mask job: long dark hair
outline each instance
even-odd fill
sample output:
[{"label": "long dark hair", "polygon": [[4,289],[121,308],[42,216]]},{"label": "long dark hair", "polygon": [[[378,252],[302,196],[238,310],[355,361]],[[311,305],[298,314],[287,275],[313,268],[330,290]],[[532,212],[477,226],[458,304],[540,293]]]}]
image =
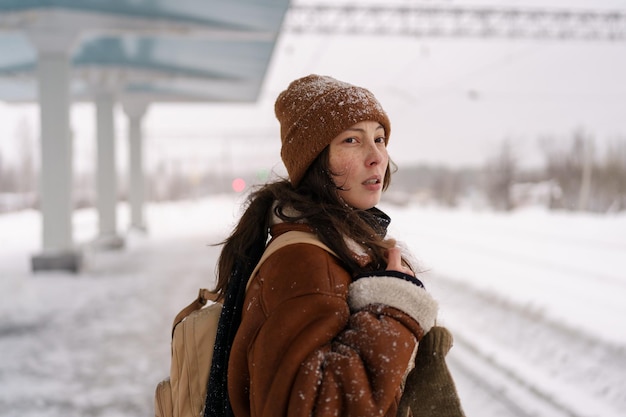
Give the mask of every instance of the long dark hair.
[{"label": "long dark hair", "polygon": [[[264,246],[268,239],[271,220],[274,215],[286,222],[304,221],[315,231],[319,239],[336,253],[349,271],[355,274],[363,272],[384,269],[386,265],[386,251],[393,243],[385,240],[374,214],[367,210],[356,209],[349,206],[340,199],[329,169],[329,151],[327,146],[308,169],[300,184],[295,188],[285,179],[260,186],[248,196],[245,210],[230,236],[222,242],[223,246],[217,265],[217,282],[215,290],[223,297],[231,274],[237,263],[252,265],[259,260],[252,257],[259,253],[259,247]],[[372,261],[364,266],[360,264],[347,244],[345,238],[349,238],[358,243],[366,250]],[[383,190],[386,190],[391,182],[391,160],[383,178]]]}]

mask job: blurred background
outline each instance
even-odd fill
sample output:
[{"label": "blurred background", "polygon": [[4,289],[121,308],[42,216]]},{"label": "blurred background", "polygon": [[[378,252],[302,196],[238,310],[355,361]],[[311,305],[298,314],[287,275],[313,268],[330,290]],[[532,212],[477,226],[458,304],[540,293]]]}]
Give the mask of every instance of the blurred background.
[{"label": "blurred background", "polygon": [[[279,154],[279,127],[272,111],[275,97],[291,80],[312,73],[326,74],[370,89],[377,95],[392,119],[393,131],[389,152],[399,167],[394,189],[429,202],[452,206],[469,202],[509,211],[531,201],[551,208],[605,213],[624,210],[625,180],[624,168],[625,146],[626,59],[623,24],[589,21],[585,24],[556,17],[546,22],[544,17],[482,17],[476,11],[523,8],[568,12],[624,10],[624,1],[514,1],[492,6],[470,1],[432,0],[383,2],[389,10],[414,5],[452,9],[432,18],[432,30],[419,32],[421,22],[388,17],[383,30],[371,24],[386,16],[347,9],[329,13],[317,8],[323,1],[293,1],[270,57],[257,97],[246,103],[226,102],[160,103],[157,99],[149,105],[144,120],[146,199],[159,201],[203,195],[216,190],[229,190],[234,179],[243,177],[247,184],[266,180],[270,171],[283,172]],[[0,103],[0,211],[37,207],[37,186],[40,163],[39,107],[35,101],[14,103]],[[77,100],[71,107],[74,205],[81,207],[95,204],[96,135],[94,103]],[[114,104],[119,199],[128,198],[128,131],[121,104]],[[356,23],[358,30],[343,27],[333,19]],[[8,79],[13,83],[26,82],[23,75]],[[318,26],[302,24],[307,19],[321,21]],[[477,14],[456,17],[464,8]]]},{"label": "blurred background", "polygon": [[280,158],[279,126],[273,111],[275,97],[294,79],[313,73],[328,75],[372,90],[390,116],[392,129],[388,151],[398,168],[380,206],[393,217],[389,233],[410,248],[427,288],[440,302],[439,322],[451,329],[456,341],[448,358],[467,416],[618,417],[626,411],[626,255],[626,0],[527,0],[498,2],[479,0],[293,0],[96,0],[0,1],[0,369],[0,417],[143,416],[153,415],[153,391],[169,371],[171,319],[203,287],[212,287],[220,243],[231,230],[252,187],[286,174]]}]

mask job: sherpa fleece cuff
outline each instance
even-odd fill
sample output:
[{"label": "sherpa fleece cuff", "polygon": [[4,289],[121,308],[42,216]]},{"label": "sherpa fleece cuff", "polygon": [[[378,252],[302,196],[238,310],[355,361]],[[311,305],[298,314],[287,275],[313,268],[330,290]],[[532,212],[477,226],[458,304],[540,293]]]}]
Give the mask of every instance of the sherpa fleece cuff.
[{"label": "sherpa fleece cuff", "polygon": [[358,311],[371,304],[383,304],[403,311],[417,321],[426,334],[434,326],[437,315],[438,304],[426,290],[412,282],[393,276],[382,276],[372,275],[368,277],[363,277],[350,284],[348,298],[350,309]]}]

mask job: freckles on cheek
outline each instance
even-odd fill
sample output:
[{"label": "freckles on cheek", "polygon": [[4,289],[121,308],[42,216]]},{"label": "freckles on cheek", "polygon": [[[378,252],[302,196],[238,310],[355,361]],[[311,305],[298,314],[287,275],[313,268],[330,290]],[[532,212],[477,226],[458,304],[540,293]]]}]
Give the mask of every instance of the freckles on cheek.
[{"label": "freckles on cheek", "polygon": [[349,170],[356,160],[357,159],[353,154],[349,153],[341,154],[341,153],[334,159],[335,166],[340,169],[340,170],[345,171]]},{"label": "freckles on cheek", "polygon": [[351,168],[350,164],[344,163],[340,163],[342,164],[337,164],[333,170],[335,180],[341,182],[345,182],[349,176]]},{"label": "freckles on cheek", "polygon": [[346,165],[343,158],[338,157],[334,157],[329,160],[329,166],[331,171],[335,176],[340,175],[344,173],[346,169]]},{"label": "freckles on cheek", "polygon": [[335,161],[335,163],[330,165],[332,174],[331,177],[334,184],[338,187],[342,187],[346,186],[346,182],[348,178],[350,169],[349,165],[342,161]]}]

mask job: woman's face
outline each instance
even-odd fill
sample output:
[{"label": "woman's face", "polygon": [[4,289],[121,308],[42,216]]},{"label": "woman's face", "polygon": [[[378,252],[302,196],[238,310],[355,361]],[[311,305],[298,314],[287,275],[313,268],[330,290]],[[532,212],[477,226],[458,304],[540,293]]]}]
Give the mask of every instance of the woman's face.
[{"label": "woman's face", "polygon": [[368,209],[374,207],[380,200],[383,189],[383,181],[389,160],[386,145],[384,128],[380,123],[372,121],[364,121],[356,124],[341,133],[330,142],[329,149],[329,165],[333,182],[338,188],[339,196],[350,206],[360,209]]}]

